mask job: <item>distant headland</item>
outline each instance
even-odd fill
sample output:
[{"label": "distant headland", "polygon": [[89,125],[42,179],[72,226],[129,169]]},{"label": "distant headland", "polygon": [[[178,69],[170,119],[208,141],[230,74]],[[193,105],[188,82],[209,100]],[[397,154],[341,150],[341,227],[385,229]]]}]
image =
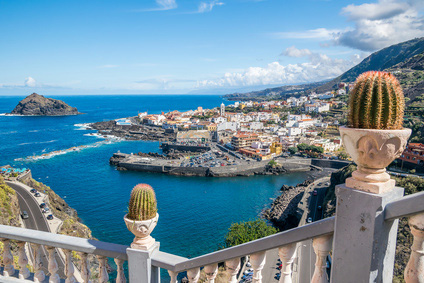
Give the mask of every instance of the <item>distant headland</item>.
[{"label": "distant headland", "polygon": [[36,116],[60,116],[75,115],[82,114],[74,107],[69,106],[69,105],[62,101],[50,98],[45,97],[36,93],[33,93],[24,99],[19,102],[18,104],[10,114],[11,115]]}]

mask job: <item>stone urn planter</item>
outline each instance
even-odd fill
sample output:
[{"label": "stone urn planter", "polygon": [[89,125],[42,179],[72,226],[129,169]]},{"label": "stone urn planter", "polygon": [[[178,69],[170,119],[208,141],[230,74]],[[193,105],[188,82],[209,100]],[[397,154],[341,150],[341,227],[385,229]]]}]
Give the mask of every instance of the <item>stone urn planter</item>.
[{"label": "stone urn planter", "polygon": [[131,248],[146,250],[148,250],[155,245],[155,239],[150,235],[156,226],[158,221],[159,215],[157,212],[155,217],[151,219],[138,221],[136,220],[127,219],[127,215],[124,216],[124,220],[127,227],[129,231],[135,235],[135,237],[131,245]]},{"label": "stone urn planter", "polygon": [[395,185],[395,181],[391,179],[385,168],[394,160],[400,156],[406,147],[407,141],[411,133],[411,129],[389,130],[367,129],[340,127],[339,129],[342,140],[347,151],[359,168],[352,173],[352,178],[346,179],[346,186],[360,190],[378,194],[392,190]]}]

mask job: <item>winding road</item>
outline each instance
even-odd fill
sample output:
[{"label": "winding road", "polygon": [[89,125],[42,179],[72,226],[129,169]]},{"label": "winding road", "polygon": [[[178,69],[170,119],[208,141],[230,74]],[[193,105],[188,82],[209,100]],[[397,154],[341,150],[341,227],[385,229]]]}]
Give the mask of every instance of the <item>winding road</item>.
[{"label": "winding road", "polygon": [[[28,213],[28,219],[23,219],[24,226],[28,229],[43,231],[47,232],[51,232],[48,225],[45,217],[42,213],[40,209],[38,204],[32,195],[23,186],[19,184],[14,182],[10,182],[6,181],[6,184],[16,191],[18,198],[20,208],[21,212],[26,210]],[[43,245],[41,249],[42,258],[43,268],[42,268],[46,275],[48,274],[48,253]],[[64,272],[64,267],[65,265],[63,260],[58,254],[57,248],[56,251],[56,260],[58,264],[59,269],[58,273],[61,278],[66,278]],[[31,246],[30,255],[33,263],[34,261],[34,253]]]}]

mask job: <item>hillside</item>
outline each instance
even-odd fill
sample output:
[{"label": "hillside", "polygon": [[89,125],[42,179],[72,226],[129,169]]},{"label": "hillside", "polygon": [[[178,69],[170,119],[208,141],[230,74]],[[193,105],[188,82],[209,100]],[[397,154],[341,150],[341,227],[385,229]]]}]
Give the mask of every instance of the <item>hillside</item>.
[{"label": "hillside", "polygon": [[11,188],[4,182],[3,177],[0,176],[0,225],[6,225],[20,227],[19,219],[20,215],[20,210],[17,196],[15,191]]},{"label": "hillside", "polygon": [[45,97],[36,93],[33,93],[24,99],[20,101],[10,114],[18,115],[31,116],[55,116],[76,115],[80,114],[77,109],[77,108],[69,106],[69,105],[62,101]]},{"label": "hillside", "polygon": [[242,100],[254,98],[259,99],[284,98],[288,95],[297,92],[315,92],[320,93],[333,90],[337,87],[340,82],[353,82],[358,75],[366,71],[375,70],[381,71],[383,70],[393,72],[399,77],[403,77],[403,85],[406,97],[413,98],[424,89],[424,83],[421,76],[421,82],[419,79],[420,74],[424,71],[424,64],[423,60],[424,52],[424,38],[417,38],[412,40],[393,45],[375,52],[366,58],[360,63],[333,80],[326,82],[320,82],[305,84],[278,87],[255,92],[228,94],[225,97],[231,100]]}]

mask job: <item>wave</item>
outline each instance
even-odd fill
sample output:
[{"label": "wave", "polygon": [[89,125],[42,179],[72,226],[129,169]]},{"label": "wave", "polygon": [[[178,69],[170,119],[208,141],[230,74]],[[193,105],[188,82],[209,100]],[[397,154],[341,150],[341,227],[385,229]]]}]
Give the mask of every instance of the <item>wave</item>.
[{"label": "wave", "polygon": [[[88,145],[84,145],[73,147],[67,149],[54,151],[48,153],[44,153],[40,155],[26,156],[28,157],[14,159],[14,161],[37,161],[41,160],[50,159],[56,156],[63,155],[74,152],[78,152],[85,149],[94,148],[99,147],[106,144],[110,144],[121,141],[118,139],[105,139],[107,140],[100,141],[93,144]],[[43,152],[45,151],[44,149]]]},{"label": "wave", "polygon": [[91,123],[81,123],[79,124],[74,124],[75,128],[76,127],[78,128],[74,130],[86,130],[90,129],[90,127]]},{"label": "wave", "polygon": [[52,140],[48,141],[40,142],[36,142],[22,143],[18,145],[24,145],[37,144],[41,144],[52,143],[57,141],[59,140]]},{"label": "wave", "polygon": [[16,131],[10,131],[6,132],[0,132],[0,135],[14,134],[18,132]]}]

